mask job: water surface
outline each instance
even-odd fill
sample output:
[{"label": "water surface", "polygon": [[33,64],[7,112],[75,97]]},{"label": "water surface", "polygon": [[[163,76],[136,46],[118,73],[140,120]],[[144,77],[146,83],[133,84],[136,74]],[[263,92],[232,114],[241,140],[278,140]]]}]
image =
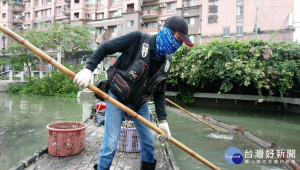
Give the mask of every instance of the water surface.
[{"label": "water surface", "polygon": [[85,109],[82,103],[77,102],[76,99],[69,99],[54,97],[37,96],[19,95],[9,95],[5,93],[0,93],[0,170],[5,170],[15,165],[20,161],[25,159],[26,157],[31,156],[38,150],[47,145],[48,134],[46,127],[47,124],[60,121],[77,121],[81,122],[83,119],[83,109]]},{"label": "water surface", "polygon": [[[266,150],[241,135],[229,133],[215,133],[209,128],[190,116],[186,116],[186,113],[181,112],[181,114],[170,111],[168,113],[168,120],[172,135],[175,138],[206,159],[222,169],[288,169],[281,163],[276,164],[273,159],[271,164],[268,159],[266,159]],[[283,149],[296,149],[296,159],[300,161],[297,151],[300,151],[300,115],[296,115],[284,113],[277,113],[262,111],[253,111],[229,109],[210,108],[200,106],[202,107],[190,107],[185,109],[197,114],[208,115],[215,119],[232,124],[242,126],[254,134],[278,145]],[[253,151],[253,158],[255,154],[255,150],[263,149],[264,151],[263,158],[249,159],[249,161],[255,161],[255,163],[244,164],[246,163],[244,162],[238,165],[229,164],[225,159],[224,155],[226,150],[231,147],[238,147],[244,156],[245,151],[249,150]],[[194,158],[182,151],[172,144],[171,147],[179,167],[185,167],[182,169],[209,169]],[[266,160],[268,163],[257,163],[256,160]]]}]

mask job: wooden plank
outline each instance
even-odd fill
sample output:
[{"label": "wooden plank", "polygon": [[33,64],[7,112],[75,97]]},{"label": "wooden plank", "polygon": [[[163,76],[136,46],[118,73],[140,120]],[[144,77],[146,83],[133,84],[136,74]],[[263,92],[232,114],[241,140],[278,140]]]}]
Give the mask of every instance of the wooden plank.
[{"label": "wooden plank", "polygon": [[[88,126],[86,130],[84,147],[83,151],[79,154],[74,156],[66,157],[56,157],[46,154],[37,161],[30,165],[25,169],[30,170],[34,170],[38,169],[49,170],[57,169],[72,170],[86,169],[91,170],[93,169],[94,164],[96,164],[98,160],[98,156],[100,147],[104,133],[104,127],[94,127],[93,121],[89,120],[91,121],[87,122]],[[112,163],[111,170],[140,170],[140,152],[136,153],[128,153],[117,151]],[[159,138],[155,138],[155,159],[157,159],[157,170],[168,170],[172,168],[169,157],[166,151],[166,145],[162,145],[162,143],[157,139]]]}]

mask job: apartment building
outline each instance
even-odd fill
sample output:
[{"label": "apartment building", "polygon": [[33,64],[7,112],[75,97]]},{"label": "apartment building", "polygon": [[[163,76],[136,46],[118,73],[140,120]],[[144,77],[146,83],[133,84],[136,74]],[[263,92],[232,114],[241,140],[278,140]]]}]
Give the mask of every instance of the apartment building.
[{"label": "apartment building", "polygon": [[[268,40],[276,29],[278,32],[275,41],[286,41],[290,42],[294,40],[295,23],[293,18],[294,14],[296,0],[196,0],[94,0],[1,0],[0,7],[1,14],[0,19],[0,23],[10,28],[14,27],[18,29],[29,29],[34,27],[45,30],[48,26],[40,23],[48,23],[49,26],[52,22],[66,23],[76,25],[89,25],[95,27],[97,31],[93,40],[90,44],[91,48],[96,49],[100,43],[135,30],[139,30],[153,34],[159,31],[166,19],[170,16],[176,15],[184,17],[189,26],[189,33],[190,39],[196,43],[204,43],[216,39],[222,40],[225,39],[244,39],[249,40],[253,38]],[[12,40],[2,35],[2,42],[0,46],[2,49]]]}]

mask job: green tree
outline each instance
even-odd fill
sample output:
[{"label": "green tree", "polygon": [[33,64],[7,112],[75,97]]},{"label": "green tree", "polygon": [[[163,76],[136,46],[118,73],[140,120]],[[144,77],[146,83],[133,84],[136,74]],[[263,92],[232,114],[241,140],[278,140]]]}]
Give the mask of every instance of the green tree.
[{"label": "green tree", "polygon": [[95,30],[94,28],[86,25],[80,26],[75,26],[68,24],[64,24],[54,23],[48,30],[44,32],[44,36],[49,37],[46,39],[49,39],[48,45],[53,48],[60,49],[64,57],[63,63],[67,62],[71,55],[75,54],[76,52],[80,50],[84,51],[91,50],[93,50],[88,47],[88,43],[92,40],[92,35]]}]

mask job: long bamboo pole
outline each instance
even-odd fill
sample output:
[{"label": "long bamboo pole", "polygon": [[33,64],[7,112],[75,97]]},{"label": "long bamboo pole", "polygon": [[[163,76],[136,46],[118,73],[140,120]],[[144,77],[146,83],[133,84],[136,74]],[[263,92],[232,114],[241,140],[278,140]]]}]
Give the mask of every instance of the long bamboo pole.
[{"label": "long bamboo pole", "polygon": [[198,118],[198,117],[195,116],[191,113],[181,107],[175,103],[170,100],[166,98],[166,101],[172,104],[181,110],[193,117],[205,125],[214,130],[216,130],[216,129],[212,127],[212,126]]},{"label": "long bamboo pole", "polygon": [[[57,62],[52,58],[30,43],[6,27],[4,27],[1,23],[0,26],[0,30],[17,41],[18,42],[49,63],[73,79],[77,75],[70,70]],[[167,134],[159,128],[144,118],[139,115],[135,112],[121,103],[114,99],[104,92],[99,89],[95,86],[89,83],[88,87],[89,89],[106,100],[118,107],[122,110],[127,113],[131,116],[143,123],[159,134],[163,134],[163,135],[167,136]],[[175,139],[171,137],[170,142],[171,142],[201,162],[212,169],[219,170],[219,168],[187,147]]]}]

